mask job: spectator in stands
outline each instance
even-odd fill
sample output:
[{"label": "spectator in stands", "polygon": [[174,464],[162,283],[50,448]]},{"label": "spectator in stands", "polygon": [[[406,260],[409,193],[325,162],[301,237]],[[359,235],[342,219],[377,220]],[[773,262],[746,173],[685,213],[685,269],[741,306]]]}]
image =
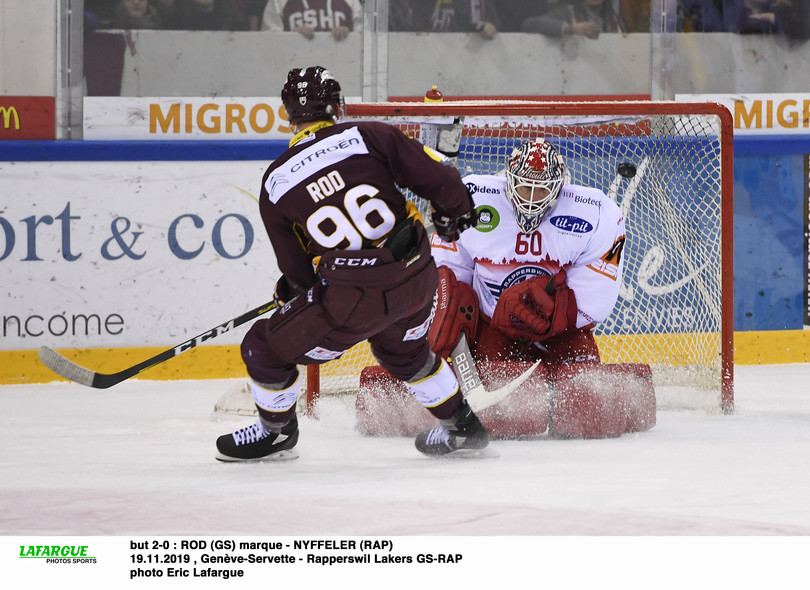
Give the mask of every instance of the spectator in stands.
[{"label": "spectator in stands", "polygon": [[112,21],[115,6],[110,3],[106,0],[85,0],[84,5],[84,17],[85,35],[90,27],[90,32],[100,29],[109,28]]},{"label": "spectator in stands", "polygon": [[498,8],[498,15],[502,24],[501,29],[504,32],[521,32],[520,25],[525,19],[544,15],[551,10],[566,2],[568,0],[499,0],[497,4]]},{"label": "spectator in stands", "polygon": [[735,29],[737,17],[731,13],[736,13],[738,9],[733,6],[735,0],[678,0],[676,30],[680,32],[725,32]]},{"label": "spectator in stands", "polygon": [[749,33],[760,34],[782,34],[781,22],[775,11],[775,0],[743,0],[740,7],[739,17],[739,21],[736,32],[745,34]]},{"label": "spectator in stands", "polygon": [[618,13],[628,33],[645,33],[650,32],[651,25],[650,14],[650,0],[619,0],[618,5]]},{"label": "spectator in stands", "polygon": [[592,39],[597,39],[601,33],[625,32],[623,24],[615,12],[612,3],[608,0],[571,0],[571,2],[563,4],[543,15],[526,18],[521,24],[521,31],[539,33],[550,37],[577,36],[583,36]]},{"label": "spectator in stands", "polygon": [[413,10],[411,0],[389,0],[389,14],[388,29],[392,32],[403,32],[412,31],[413,27]]},{"label": "spectator in stands", "polygon": [[156,7],[148,0],[119,0],[116,6],[112,23],[113,28],[130,29],[162,29],[164,24],[162,16]]},{"label": "spectator in stands", "polygon": [[501,27],[501,23],[496,0],[413,0],[411,4],[413,15],[412,30],[418,32],[478,32],[483,39],[491,40],[496,36]]},{"label": "spectator in stands", "polygon": [[257,31],[261,30],[261,26],[264,10],[268,0],[240,0],[242,5],[242,12],[246,15],[247,25],[247,30],[252,31]]},{"label": "spectator in stands", "polygon": [[810,38],[810,4],[805,0],[774,0],[774,9],[781,23],[784,34],[791,41],[802,41]]},{"label": "spectator in stands", "polygon": [[679,0],[678,11],[678,31],[697,32],[726,32],[748,34],[781,34],[781,23],[775,8],[780,0]]},{"label": "spectator in stands", "polygon": [[313,39],[316,32],[330,32],[334,40],[339,41],[344,39],[353,31],[360,31],[362,27],[363,17],[362,5],[360,0],[268,0],[263,15],[261,29],[268,31],[293,31],[299,33],[308,39]]},{"label": "spectator in stands", "polygon": [[248,19],[241,0],[159,0],[167,22],[166,28],[182,30],[233,31],[243,31],[248,30]]}]

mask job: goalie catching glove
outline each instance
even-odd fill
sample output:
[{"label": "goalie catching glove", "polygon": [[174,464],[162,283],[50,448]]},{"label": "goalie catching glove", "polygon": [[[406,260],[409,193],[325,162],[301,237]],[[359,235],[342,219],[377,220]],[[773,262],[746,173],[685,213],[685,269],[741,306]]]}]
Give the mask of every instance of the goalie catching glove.
[{"label": "goalie catching glove", "polygon": [[459,340],[462,332],[466,335],[468,341],[473,343],[476,332],[479,313],[478,299],[471,286],[457,280],[453,271],[445,265],[438,268],[439,274],[436,310],[427,337],[431,350],[443,358],[449,357]]},{"label": "goalie catching glove", "polygon": [[566,275],[565,270],[551,276],[536,276],[505,289],[498,300],[492,319],[492,325],[511,339],[535,342],[541,342],[567,329],[576,328],[577,308],[575,295],[565,283]]}]

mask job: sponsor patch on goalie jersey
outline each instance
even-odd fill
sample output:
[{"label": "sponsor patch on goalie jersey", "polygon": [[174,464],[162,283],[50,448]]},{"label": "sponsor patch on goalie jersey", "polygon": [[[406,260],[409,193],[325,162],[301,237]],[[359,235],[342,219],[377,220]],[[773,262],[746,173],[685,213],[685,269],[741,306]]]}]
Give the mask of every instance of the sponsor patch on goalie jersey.
[{"label": "sponsor patch on goalie jersey", "polygon": [[594,228],[590,222],[578,217],[566,215],[552,217],[549,222],[558,229],[568,232],[580,234],[590,233]]},{"label": "sponsor patch on goalie jersey", "polygon": [[535,266],[522,266],[505,277],[503,281],[499,284],[490,282],[485,282],[486,286],[495,298],[498,299],[504,290],[512,286],[535,276],[547,276],[551,274],[545,269]]},{"label": "sponsor patch on goalie jersey", "polygon": [[473,196],[478,193],[489,194],[498,194],[502,191],[498,188],[486,186],[482,186],[468,181],[465,185],[467,188],[471,196]]},{"label": "sponsor patch on goalie jersey", "polygon": [[480,232],[488,232],[494,230],[499,225],[500,221],[499,213],[493,207],[484,205],[476,208],[479,215],[478,225],[474,228]]}]

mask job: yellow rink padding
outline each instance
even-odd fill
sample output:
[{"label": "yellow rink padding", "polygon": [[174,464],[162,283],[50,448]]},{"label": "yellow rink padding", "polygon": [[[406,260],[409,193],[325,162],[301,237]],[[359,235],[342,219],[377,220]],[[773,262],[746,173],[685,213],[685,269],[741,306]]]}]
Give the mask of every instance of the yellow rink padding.
[{"label": "yellow rink padding", "polygon": [[[137,378],[155,380],[240,378],[247,375],[237,345],[222,346],[201,346],[142,372]],[[787,330],[783,331],[735,332],[735,365],[801,363],[810,362],[810,330]],[[112,373],[132,366],[162,352],[166,348],[147,347],[143,348],[111,348],[58,350],[67,357],[80,365],[97,372]],[[678,349],[673,344],[674,335],[666,336],[601,336],[597,338],[605,362],[649,362],[653,350],[658,352]],[[0,351],[0,384],[44,383],[63,380],[40,363],[36,349],[16,351]],[[357,346],[359,355],[353,350],[346,353],[343,358],[322,367],[323,376],[338,375],[356,375],[359,371],[355,358],[371,359],[367,344]],[[637,358],[614,358],[610,352],[619,349],[649,351],[639,353]],[[716,335],[707,335],[705,345],[701,344],[700,350],[717,350]],[[692,361],[707,353],[696,350]],[[681,363],[691,359],[680,358]],[[634,339],[638,342],[623,342]]]},{"label": "yellow rink padding", "polygon": [[735,333],[735,364],[744,365],[767,364],[804,363],[810,362],[810,330],[784,330],[778,331],[741,332]]},{"label": "yellow rink padding", "polygon": [[[153,380],[238,378],[247,376],[238,345],[204,346],[197,347],[170,360],[150,368],[139,374],[136,378]],[[135,365],[164,351],[165,347],[145,347],[143,348],[107,348],[67,350],[57,349],[67,358],[88,369],[103,373],[113,373]],[[65,380],[52,372],[39,361],[37,350],[27,351],[0,351],[0,384],[42,383]]]}]

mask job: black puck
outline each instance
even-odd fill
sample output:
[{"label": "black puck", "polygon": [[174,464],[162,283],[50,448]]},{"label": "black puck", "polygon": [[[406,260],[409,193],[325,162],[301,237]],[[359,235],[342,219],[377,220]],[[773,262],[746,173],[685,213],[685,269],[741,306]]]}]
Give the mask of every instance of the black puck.
[{"label": "black puck", "polygon": [[636,174],[637,169],[634,165],[628,162],[624,162],[619,164],[617,168],[617,172],[623,177],[628,178],[633,178]]}]

